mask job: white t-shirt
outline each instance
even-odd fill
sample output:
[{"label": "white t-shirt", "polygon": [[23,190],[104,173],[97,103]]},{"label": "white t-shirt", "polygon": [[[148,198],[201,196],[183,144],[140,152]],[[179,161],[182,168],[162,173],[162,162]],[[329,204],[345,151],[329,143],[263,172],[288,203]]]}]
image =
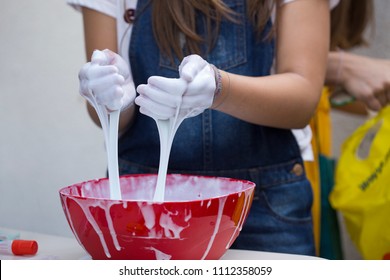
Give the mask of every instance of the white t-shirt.
[{"label": "white t-shirt", "polygon": [[126,10],[131,8],[135,9],[138,0],[66,0],[67,3],[77,10],[81,12],[81,7],[84,7],[92,9],[112,17],[116,19],[117,25],[118,54],[121,55],[129,64],[128,55],[127,56],[130,39],[132,25],[127,23],[124,19],[124,14]]},{"label": "white t-shirt", "polygon": [[[137,4],[137,0],[66,0],[67,3],[80,12],[81,7],[86,7],[97,11],[105,14],[109,16],[114,17],[117,21],[118,52],[128,63],[128,57],[127,53],[129,44],[132,25],[125,22],[124,18],[123,16],[126,10],[131,8],[135,9]],[[331,8],[332,8],[338,4],[339,0],[329,0]],[[283,5],[298,0],[279,0],[281,5]]]},{"label": "white t-shirt", "polygon": [[[103,13],[116,19],[117,24],[118,52],[125,60],[130,65],[127,53],[129,47],[132,25],[125,22],[123,15],[127,9],[136,8],[137,0],[66,0],[67,3],[80,12],[81,7],[86,7],[97,11]],[[303,129],[293,129],[292,131],[298,143],[303,159],[307,161],[312,161],[314,157],[311,143],[312,133],[309,125]],[[331,9],[338,5],[340,0],[329,0],[330,6]],[[297,0],[279,0],[280,5],[287,4]]]}]

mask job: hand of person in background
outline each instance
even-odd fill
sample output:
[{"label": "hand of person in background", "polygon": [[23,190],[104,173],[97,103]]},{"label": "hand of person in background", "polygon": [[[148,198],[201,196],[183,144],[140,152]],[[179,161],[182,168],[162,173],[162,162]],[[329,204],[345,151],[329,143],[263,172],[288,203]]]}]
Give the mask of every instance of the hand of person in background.
[{"label": "hand of person in background", "polygon": [[363,102],[369,110],[378,111],[383,107],[390,103],[390,60],[370,58],[365,56],[348,53],[342,53],[342,67],[340,70],[340,85],[352,96],[357,100]]},{"label": "hand of person in background", "polygon": [[[147,85],[138,85],[137,91],[140,95],[135,99],[136,104],[140,106],[140,112],[155,119],[168,119],[177,115],[184,117],[192,117],[202,113],[205,109],[210,108],[213,102],[216,86],[215,72],[210,64],[197,55],[191,55],[184,58],[179,67],[179,72],[180,78],[168,78],[157,76],[149,77]],[[179,112],[176,111],[180,108]]]},{"label": "hand of person in background", "polygon": [[136,95],[134,84],[130,74],[129,66],[127,64],[119,55],[107,49],[102,51],[99,50],[95,50],[92,55],[91,62],[86,63],[79,72],[80,88],[80,94],[88,100],[93,105],[95,100],[97,104],[104,106],[108,112],[119,110],[124,110],[132,104]]}]

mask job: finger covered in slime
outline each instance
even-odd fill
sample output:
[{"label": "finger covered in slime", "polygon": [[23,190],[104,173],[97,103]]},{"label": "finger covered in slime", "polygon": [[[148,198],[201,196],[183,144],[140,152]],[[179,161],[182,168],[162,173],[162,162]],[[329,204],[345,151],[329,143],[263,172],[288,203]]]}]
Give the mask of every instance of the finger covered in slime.
[{"label": "finger covered in slime", "polygon": [[[102,127],[106,148],[108,166],[108,170],[110,186],[110,198],[115,199],[121,199],[121,192],[119,180],[118,155],[118,130],[119,124],[120,110],[116,110],[112,111],[107,109],[105,105],[100,104],[93,93],[91,91],[86,97],[91,106],[95,109]],[[95,50],[92,56],[91,64],[108,65],[109,63],[108,58],[103,51]]]}]

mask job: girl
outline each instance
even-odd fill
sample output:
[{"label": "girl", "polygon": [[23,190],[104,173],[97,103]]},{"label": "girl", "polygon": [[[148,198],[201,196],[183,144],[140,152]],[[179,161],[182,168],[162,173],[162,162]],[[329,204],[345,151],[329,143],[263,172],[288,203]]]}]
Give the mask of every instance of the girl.
[{"label": "girl", "polygon": [[[83,15],[87,58],[92,57],[92,62],[87,63],[80,72],[80,93],[85,96],[91,90],[98,101],[109,110],[121,109],[119,160],[121,174],[138,173],[157,173],[159,158],[159,138],[153,117],[168,118],[176,109],[170,89],[174,88],[182,94],[184,109],[199,109],[183,122],[176,134],[170,155],[169,172],[198,174],[246,179],[256,183],[255,196],[248,219],[232,248],[315,255],[311,214],[312,190],[305,174],[299,147],[290,129],[307,125],[317,105],[324,80],[329,43],[329,0],[270,1],[264,0],[215,0],[211,1],[179,0],[139,0],[135,10],[126,7],[127,1],[104,0],[99,1],[83,0],[67,0],[81,10]],[[124,10],[126,20],[132,30],[131,39],[116,34],[123,31],[123,14]],[[102,55],[92,55],[94,49],[106,49]],[[91,117],[98,122],[94,111],[88,104]],[[125,66],[125,60],[131,65],[131,73]],[[275,60],[275,74],[271,74],[271,68]],[[184,87],[179,81],[183,79],[187,81]],[[134,103],[136,87],[139,95]]]}]

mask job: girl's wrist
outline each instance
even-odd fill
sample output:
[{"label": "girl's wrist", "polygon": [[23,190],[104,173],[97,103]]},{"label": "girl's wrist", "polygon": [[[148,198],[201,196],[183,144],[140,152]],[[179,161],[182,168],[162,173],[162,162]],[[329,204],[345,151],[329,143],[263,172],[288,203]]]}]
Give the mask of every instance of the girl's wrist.
[{"label": "girl's wrist", "polygon": [[228,96],[230,91],[230,77],[228,73],[227,72],[223,72],[227,77],[228,78],[228,82],[227,86],[223,87],[222,74],[220,70],[213,65],[210,66],[214,69],[215,77],[216,87],[213,100],[213,104],[211,108],[212,109],[216,109],[221,105],[222,105]]},{"label": "girl's wrist", "polygon": [[214,94],[214,100],[216,100],[218,98],[222,91],[222,78],[220,70],[215,66],[211,64],[210,65],[214,71],[216,87]]}]

